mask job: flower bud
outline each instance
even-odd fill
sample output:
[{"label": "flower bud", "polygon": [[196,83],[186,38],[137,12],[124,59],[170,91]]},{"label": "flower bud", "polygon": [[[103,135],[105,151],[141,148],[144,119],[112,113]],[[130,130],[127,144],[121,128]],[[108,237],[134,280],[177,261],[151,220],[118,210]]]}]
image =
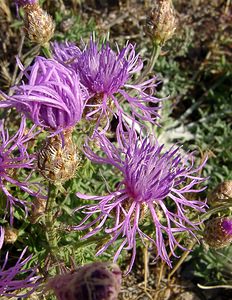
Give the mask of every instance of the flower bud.
[{"label": "flower bud", "polygon": [[121,283],[121,272],[119,268],[116,264],[112,264],[103,262],[98,262],[89,264],[82,267],[73,272],[67,274],[59,275],[49,280],[47,287],[49,289],[53,289],[56,296],[58,300],[117,300],[120,289]]},{"label": "flower bud", "polygon": [[38,169],[42,175],[48,180],[53,183],[57,184],[61,184],[75,176],[76,170],[79,163],[79,159],[77,153],[77,149],[72,139],[72,129],[68,129],[59,134],[51,137],[47,139],[42,147],[39,151],[37,161]]},{"label": "flower bud", "polygon": [[232,180],[228,180],[221,183],[208,195],[208,204],[212,206],[220,205],[222,201],[223,202],[226,201],[231,198],[232,200]]},{"label": "flower bud", "polygon": [[10,227],[5,227],[4,230],[5,231],[4,238],[4,242],[7,244],[14,244],[16,241],[18,237],[18,230],[14,228]]},{"label": "flower bud", "polygon": [[209,220],[206,224],[204,232],[204,239],[205,241],[210,247],[215,248],[221,248],[226,246],[229,245],[232,240],[232,219],[227,218],[223,217],[220,217]]},{"label": "flower bud", "polygon": [[171,0],[157,0],[147,20],[146,32],[156,44],[163,45],[166,41],[172,37],[175,31],[176,27],[176,19],[173,6]]},{"label": "flower bud", "polygon": [[27,34],[30,41],[39,44],[44,44],[46,43],[53,37],[55,28],[55,24],[51,16],[38,5],[40,4],[34,3],[36,4],[28,5],[24,6],[25,14],[25,29]]}]

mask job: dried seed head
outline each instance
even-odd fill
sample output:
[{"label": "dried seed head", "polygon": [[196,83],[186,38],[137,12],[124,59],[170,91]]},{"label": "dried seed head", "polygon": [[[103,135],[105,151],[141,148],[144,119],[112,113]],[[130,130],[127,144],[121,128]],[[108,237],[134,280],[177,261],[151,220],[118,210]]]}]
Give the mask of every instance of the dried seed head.
[{"label": "dried seed head", "polygon": [[46,201],[45,199],[37,198],[33,201],[32,206],[33,204],[30,217],[30,221],[33,225],[34,224],[38,221],[39,217],[43,215],[45,211],[46,207]]},{"label": "dried seed head", "polygon": [[166,41],[172,37],[175,31],[176,27],[176,18],[174,9],[171,0],[157,0],[148,18],[147,19],[147,25],[145,29],[147,34],[150,36],[153,41],[157,44],[163,45]]},{"label": "dried seed head", "polygon": [[206,224],[204,232],[204,239],[205,241],[210,247],[215,248],[221,248],[229,245],[232,240],[232,220],[228,218],[223,217],[220,217],[209,220]]},{"label": "dried seed head", "polygon": [[71,272],[67,274],[59,275],[55,277],[48,282],[47,289],[53,289],[55,293],[58,300],[89,300],[93,299],[98,300],[117,300],[120,289],[121,283],[121,272],[119,267],[115,264],[106,263],[102,262],[98,262],[86,265],[78,269],[74,272]]},{"label": "dried seed head", "polygon": [[5,227],[7,228],[4,228],[5,233],[4,236],[4,242],[7,244],[14,244],[16,241],[18,237],[18,230],[14,228],[10,227]]},{"label": "dried seed head", "polygon": [[44,44],[46,43],[53,37],[55,28],[55,24],[51,16],[38,5],[40,4],[34,3],[36,4],[28,5],[24,6],[25,14],[25,29],[27,34],[30,41],[39,44]]},{"label": "dried seed head", "polygon": [[212,206],[216,206],[222,204],[220,203],[226,201],[231,198],[232,200],[232,180],[228,180],[221,183],[208,195],[208,204]]},{"label": "dried seed head", "polygon": [[42,147],[39,151],[37,161],[38,169],[42,175],[48,180],[53,183],[57,184],[61,184],[75,176],[76,170],[78,166],[80,161],[78,157],[76,145],[74,143],[72,139],[72,129],[68,129],[59,134],[54,136],[47,139]]}]

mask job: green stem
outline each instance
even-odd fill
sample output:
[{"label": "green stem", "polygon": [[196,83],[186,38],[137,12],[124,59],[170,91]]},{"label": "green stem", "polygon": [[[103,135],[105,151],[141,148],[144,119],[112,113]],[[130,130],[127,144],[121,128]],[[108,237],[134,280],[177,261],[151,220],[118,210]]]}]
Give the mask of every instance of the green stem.
[{"label": "green stem", "polygon": [[155,43],[154,42],[153,46],[151,58],[145,69],[141,74],[137,80],[136,79],[135,84],[137,84],[141,82],[147,75],[153,71],[155,64],[158,58],[161,51],[161,46]]},{"label": "green stem", "polygon": [[58,249],[57,235],[55,227],[54,216],[54,209],[56,206],[56,199],[58,192],[58,188],[54,185],[50,183],[49,184],[49,189],[48,198],[46,206],[45,215],[45,220],[46,232],[47,240],[53,256],[56,257],[56,256],[54,253],[56,249]]},{"label": "green stem", "polygon": [[213,208],[209,210],[205,213],[200,216],[200,220],[203,221],[207,220],[208,219],[209,219],[212,214],[215,214],[221,211],[232,208],[232,204],[231,202],[229,203],[224,203],[224,204],[217,207]]},{"label": "green stem", "polygon": [[52,58],[52,56],[50,48],[50,44],[48,43],[45,44],[41,47],[42,51],[46,58]]},{"label": "green stem", "polygon": [[[85,240],[82,240],[72,244],[72,247],[76,249],[88,246],[93,244],[98,243],[101,241],[103,241],[107,238],[105,236],[101,237],[97,237],[99,236],[95,237],[91,237]],[[66,248],[71,246],[69,245],[64,245],[66,246],[62,246],[62,248]]]}]

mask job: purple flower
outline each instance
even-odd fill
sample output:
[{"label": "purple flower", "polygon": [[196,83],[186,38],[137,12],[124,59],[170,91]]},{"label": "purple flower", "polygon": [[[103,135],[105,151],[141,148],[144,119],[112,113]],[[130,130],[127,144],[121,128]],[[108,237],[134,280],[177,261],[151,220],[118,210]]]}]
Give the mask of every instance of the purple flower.
[{"label": "purple flower", "polygon": [[46,198],[40,194],[40,184],[36,183],[31,184],[29,181],[30,175],[22,181],[19,180],[19,169],[32,169],[34,166],[35,155],[29,155],[27,151],[27,145],[29,141],[33,140],[34,136],[39,132],[34,132],[35,126],[34,126],[29,130],[27,130],[25,117],[23,117],[20,126],[18,130],[14,135],[10,137],[9,132],[4,129],[4,123],[2,119],[0,122],[0,188],[1,192],[5,195],[6,199],[6,211],[10,211],[10,223],[13,223],[13,206],[19,206],[24,208],[27,213],[28,207],[31,203],[27,201],[19,199],[11,193],[10,187],[16,187],[20,189],[30,195],[33,196]]},{"label": "purple flower", "polygon": [[3,227],[1,225],[0,228],[0,250],[2,248],[4,241],[5,231]]},{"label": "purple flower", "polygon": [[[54,42],[53,47],[53,54],[56,59],[72,69],[79,75],[81,83],[88,89],[90,95],[86,106],[92,109],[85,115],[90,119],[98,116],[98,124],[102,117],[106,117],[108,121],[106,128],[109,124],[109,115],[116,114],[120,124],[128,118],[134,121],[138,119],[140,120],[152,122],[159,116],[157,112],[160,107],[159,104],[160,100],[147,92],[149,90],[153,90],[156,86],[156,77],[142,83],[132,84],[131,81],[133,75],[141,70],[143,66],[141,59],[135,52],[135,46],[129,43],[121,50],[113,51],[110,47],[108,43],[102,45],[99,51],[98,44],[91,39],[89,43],[82,51],[72,43],[59,44]],[[124,107],[123,102],[129,103],[129,114]]]},{"label": "purple flower", "polygon": [[61,132],[62,130],[73,126],[80,121],[87,96],[87,91],[79,82],[79,80],[76,74],[58,62],[52,59],[46,59],[42,57],[37,57],[34,64],[25,69],[23,73],[27,80],[27,84],[23,84],[14,88],[14,95],[10,97],[4,96],[8,99],[0,102],[0,107],[16,107],[17,110],[24,113],[29,118],[37,125],[56,133]]},{"label": "purple flower", "polygon": [[232,220],[228,218],[225,218],[222,222],[222,227],[226,233],[228,235],[232,236]]},{"label": "purple flower", "polygon": [[23,6],[36,4],[38,1],[39,0],[15,0],[16,5]]},{"label": "purple flower", "polygon": [[229,245],[232,241],[232,219],[231,219],[227,217],[215,217],[217,218],[213,218],[206,222],[205,227],[204,234],[203,236],[205,241],[210,247],[215,248],[215,249],[224,247]]},{"label": "purple flower", "polygon": [[[40,276],[35,276],[36,272],[36,267],[32,267],[28,269],[25,269],[25,265],[32,259],[32,255],[24,259],[23,258],[27,248],[25,248],[18,259],[15,265],[7,268],[8,258],[8,253],[6,254],[4,262],[1,268],[0,265],[0,296],[13,297],[21,297],[25,298],[32,294],[38,286],[39,284],[38,280]],[[24,279],[17,279],[18,275],[23,276]],[[21,291],[22,294],[20,294],[20,289],[30,289],[26,291]]]},{"label": "purple flower", "polygon": [[[83,210],[86,215],[82,222],[77,226],[72,227],[76,230],[92,229],[83,238],[87,238],[99,232],[103,227],[107,220],[111,220],[105,227],[105,233],[110,234],[109,240],[96,254],[100,254],[104,251],[117,240],[122,240],[113,260],[116,261],[122,249],[133,249],[133,252],[129,270],[130,271],[134,262],[136,254],[136,240],[138,236],[142,241],[147,240],[153,243],[156,247],[157,256],[161,257],[167,264],[171,266],[171,262],[166,247],[166,236],[171,253],[175,256],[174,249],[176,245],[182,249],[187,250],[180,245],[176,239],[178,233],[186,232],[194,236],[193,230],[198,229],[197,224],[191,221],[186,215],[186,209],[192,209],[198,211],[203,212],[206,204],[196,199],[188,199],[188,193],[197,193],[203,191],[205,187],[199,189],[198,184],[206,180],[198,174],[205,163],[204,161],[199,167],[194,168],[194,159],[192,153],[182,157],[177,146],[165,151],[153,137],[137,138],[134,133],[130,133],[128,138],[122,137],[119,143],[121,147],[117,148],[103,135],[98,134],[98,142],[105,155],[104,157],[100,157],[92,151],[88,145],[86,147],[86,154],[93,162],[111,164],[121,172],[123,179],[119,184],[116,190],[104,196],[88,196],[77,192],[77,196],[81,198],[94,200],[96,204],[88,204],[76,210]],[[154,235],[150,236],[141,230],[141,226],[149,214],[154,225]]]}]

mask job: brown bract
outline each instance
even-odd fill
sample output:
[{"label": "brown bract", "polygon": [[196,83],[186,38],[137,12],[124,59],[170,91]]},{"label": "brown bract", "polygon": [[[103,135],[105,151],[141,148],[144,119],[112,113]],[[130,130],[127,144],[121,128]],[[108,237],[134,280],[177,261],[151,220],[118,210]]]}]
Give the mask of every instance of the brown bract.
[{"label": "brown bract", "polygon": [[[79,160],[76,146],[72,139],[72,129],[68,129],[59,134],[51,137],[45,140],[44,144],[38,153],[37,163],[38,169],[42,175],[44,177],[51,182],[57,184],[61,184],[75,176],[76,170],[79,164]],[[62,141],[61,133],[64,136]]]},{"label": "brown bract", "polygon": [[225,219],[226,218],[217,217],[219,218],[216,218],[209,220],[206,224],[204,232],[204,240],[210,247],[215,249],[222,248],[229,245],[232,241],[232,235],[225,230],[222,225],[222,224]]},{"label": "brown bract", "polygon": [[227,202],[230,198],[232,201],[232,180],[228,180],[219,184],[208,196],[208,204],[212,206],[216,206],[221,204],[223,202]]},{"label": "brown bract", "polygon": [[44,44],[46,43],[53,37],[55,28],[55,24],[51,16],[38,5],[40,4],[34,4],[32,5],[28,5],[24,7],[25,13],[25,30],[30,41],[39,44]]},{"label": "brown bract", "polygon": [[173,36],[174,33],[176,28],[176,18],[174,9],[171,0],[157,0],[147,20],[146,32],[156,44],[160,44],[162,45]]},{"label": "brown bract", "polygon": [[10,227],[5,227],[4,230],[5,231],[4,236],[4,243],[9,244],[14,244],[16,241],[18,237],[18,230],[14,228]]}]

